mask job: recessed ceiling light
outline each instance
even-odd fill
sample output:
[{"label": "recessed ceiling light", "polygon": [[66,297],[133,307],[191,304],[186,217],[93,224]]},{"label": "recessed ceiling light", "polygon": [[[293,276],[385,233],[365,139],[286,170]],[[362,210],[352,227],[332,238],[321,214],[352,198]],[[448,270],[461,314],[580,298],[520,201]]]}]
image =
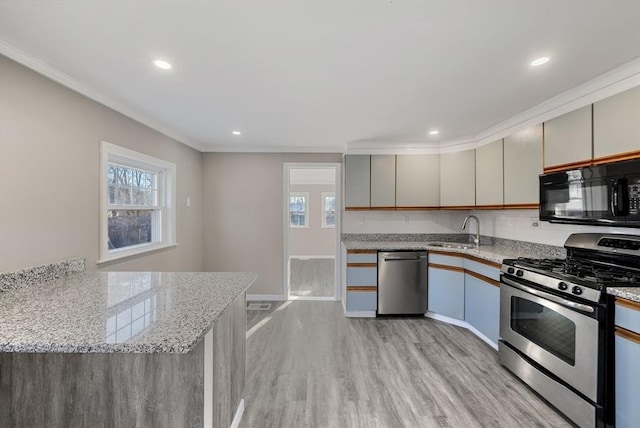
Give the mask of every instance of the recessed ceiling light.
[{"label": "recessed ceiling light", "polygon": [[548,57],[541,57],[534,60],[529,64],[532,66],[539,66],[547,63],[551,59]]},{"label": "recessed ceiling light", "polygon": [[429,131],[429,135],[435,135],[439,134],[439,131],[437,130],[431,130],[433,131]]},{"label": "recessed ceiling light", "polygon": [[172,68],[172,65],[168,62],[160,59],[156,59],[155,61],[154,59],[154,64],[159,68],[167,70]]},{"label": "recessed ceiling light", "polygon": [[232,131],[232,134],[235,135],[241,135],[241,132],[239,131]]}]

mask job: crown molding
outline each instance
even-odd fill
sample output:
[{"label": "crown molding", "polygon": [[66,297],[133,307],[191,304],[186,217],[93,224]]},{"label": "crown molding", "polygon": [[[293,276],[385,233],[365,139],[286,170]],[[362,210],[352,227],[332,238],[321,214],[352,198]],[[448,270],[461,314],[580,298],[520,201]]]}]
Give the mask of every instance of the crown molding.
[{"label": "crown molding", "polygon": [[159,121],[148,116],[137,109],[124,102],[112,98],[83,84],[65,73],[45,62],[38,59],[16,47],[5,39],[0,38],[0,53],[18,63],[46,77],[51,80],[64,86],[123,115],[184,144],[199,151],[203,151],[204,147],[203,145],[190,139],[181,133]]},{"label": "crown molding", "polygon": [[211,152],[239,153],[243,152],[252,153],[338,153],[342,154],[346,152],[346,145],[342,144],[341,145],[323,146],[272,146],[250,145],[246,146],[230,145],[222,145],[208,146],[201,151],[206,153]]},{"label": "crown molding", "polygon": [[436,141],[359,141],[347,143],[347,153],[354,154],[400,154],[404,152],[420,154],[443,153],[462,150],[472,149],[485,145],[533,125],[539,124],[569,112],[580,108],[629,89],[640,85],[640,58],[636,58],[589,81],[545,101],[527,110],[476,134],[456,139]]}]

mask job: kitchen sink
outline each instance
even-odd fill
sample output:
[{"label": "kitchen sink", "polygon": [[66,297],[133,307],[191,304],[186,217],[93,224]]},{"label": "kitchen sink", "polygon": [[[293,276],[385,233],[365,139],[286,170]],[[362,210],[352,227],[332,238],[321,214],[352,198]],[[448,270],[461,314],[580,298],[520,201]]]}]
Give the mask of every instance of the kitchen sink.
[{"label": "kitchen sink", "polygon": [[432,243],[428,243],[429,246],[440,247],[444,248],[465,249],[473,249],[477,248],[475,244],[467,243],[458,243],[438,242],[434,242]]}]

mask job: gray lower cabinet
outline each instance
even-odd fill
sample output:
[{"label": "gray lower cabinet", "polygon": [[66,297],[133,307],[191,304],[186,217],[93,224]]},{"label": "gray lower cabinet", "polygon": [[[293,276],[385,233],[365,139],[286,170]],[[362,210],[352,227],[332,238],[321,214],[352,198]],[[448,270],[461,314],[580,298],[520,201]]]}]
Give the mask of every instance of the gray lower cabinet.
[{"label": "gray lower cabinet", "polygon": [[544,168],[550,168],[574,163],[585,162],[590,162],[593,156],[592,149],[592,105],[581,108],[545,122],[544,127]]},{"label": "gray lower cabinet", "polygon": [[543,172],[542,161],[542,124],[524,129],[504,138],[504,205],[524,205],[539,204],[539,175]]},{"label": "gray lower cabinet", "polygon": [[631,89],[594,103],[593,108],[593,132],[594,154],[595,159],[632,152],[640,151],[640,85]]},{"label": "gray lower cabinet", "polygon": [[240,402],[245,380],[246,350],[246,299],[244,293],[226,308],[216,323],[193,350],[185,354],[143,353],[0,353],[0,426],[5,427],[206,427],[229,427]]},{"label": "gray lower cabinet", "polygon": [[465,321],[485,336],[494,343],[497,344],[499,339],[499,314],[500,310],[499,303],[500,298],[499,293],[499,287],[482,279],[477,276],[465,273]]},{"label": "gray lower cabinet", "polygon": [[430,208],[439,207],[440,203],[440,155],[436,154],[432,155],[426,154],[420,155],[397,155],[396,160],[396,202],[395,204],[397,208]]},{"label": "gray lower cabinet", "polygon": [[503,205],[504,201],[503,195],[504,191],[503,145],[503,139],[499,140],[483,146],[476,149],[476,153],[475,160],[476,164],[475,169],[476,178],[475,182],[476,190],[476,207],[488,206]]},{"label": "gray lower cabinet", "polygon": [[475,150],[467,150],[463,151],[440,154],[440,205],[443,207],[470,207],[475,205]]},{"label": "gray lower cabinet", "polygon": [[428,310],[433,313],[446,316],[460,320],[464,320],[464,310],[465,276],[461,258],[438,255],[430,255],[428,272],[429,276],[429,289]]},{"label": "gray lower cabinet", "polygon": [[616,325],[615,342],[615,366],[616,428],[637,428],[640,420],[640,406],[638,400],[640,396],[640,343],[640,303],[627,301],[623,299],[616,299],[615,312]]},{"label": "gray lower cabinet", "polygon": [[369,313],[377,311],[377,250],[347,250],[346,287],[346,306],[347,312],[365,312]]},{"label": "gray lower cabinet", "polygon": [[370,208],[370,199],[371,155],[345,155],[344,161],[345,171],[345,193],[344,198],[345,204],[345,208]]},{"label": "gray lower cabinet", "polygon": [[371,208],[394,208],[396,196],[396,155],[371,155],[371,196],[370,204]]}]

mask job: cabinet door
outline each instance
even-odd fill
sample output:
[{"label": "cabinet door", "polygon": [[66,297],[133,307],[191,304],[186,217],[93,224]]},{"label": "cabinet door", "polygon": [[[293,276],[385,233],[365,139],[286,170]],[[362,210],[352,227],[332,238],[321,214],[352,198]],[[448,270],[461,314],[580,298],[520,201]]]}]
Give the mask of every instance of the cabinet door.
[{"label": "cabinet door", "polygon": [[615,385],[616,407],[615,414],[617,428],[637,428],[640,420],[640,407],[638,399],[640,395],[640,349],[640,334],[616,331],[615,342]]},{"label": "cabinet door", "polygon": [[579,162],[581,163],[590,162],[593,156],[592,151],[592,105],[584,107],[548,121],[544,125],[544,168],[555,167]]},{"label": "cabinet door", "polygon": [[504,201],[505,205],[539,204],[539,176],[542,172],[542,125],[541,124],[523,130],[504,138]]},{"label": "cabinet door", "polygon": [[593,127],[594,149],[594,158],[598,158],[631,152],[640,151],[640,85],[626,91],[595,103],[593,107]]},{"label": "cabinet door", "polygon": [[440,204],[440,155],[397,155],[396,174],[396,207],[412,208],[427,207],[438,207]]},{"label": "cabinet door", "polygon": [[345,155],[345,208],[370,208],[370,155]]},{"label": "cabinet door", "polygon": [[440,172],[440,206],[445,207],[475,206],[475,150],[466,150],[464,151],[440,154],[441,167]]},{"label": "cabinet door", "polygon": [[499,287],[466,273],[465,276],[465,321],[497,345],[499,337]]},{"label": "cabinet door", "polygon": [[428,301],[428,310],[434,313],[447,316],[461,320],[464,320],[464,279],[465,281],[464,272],[462,268],[444,266],[440,267],[430,267],[428,271],[429,272]]},{"label": "cabinet door", "polygon": [[476,206],[503,205],[503,200],[504,179],[503,172],[503,141],[502,139],[476,149],[476,165],[475,169],[476,175]]},{"label": "cabinet door", "polygon": [[395,180],[396,172],[396,159],[395,155],[371,155],[371,208],[391,208],[395,207],[395,194],[396,184]]}]

